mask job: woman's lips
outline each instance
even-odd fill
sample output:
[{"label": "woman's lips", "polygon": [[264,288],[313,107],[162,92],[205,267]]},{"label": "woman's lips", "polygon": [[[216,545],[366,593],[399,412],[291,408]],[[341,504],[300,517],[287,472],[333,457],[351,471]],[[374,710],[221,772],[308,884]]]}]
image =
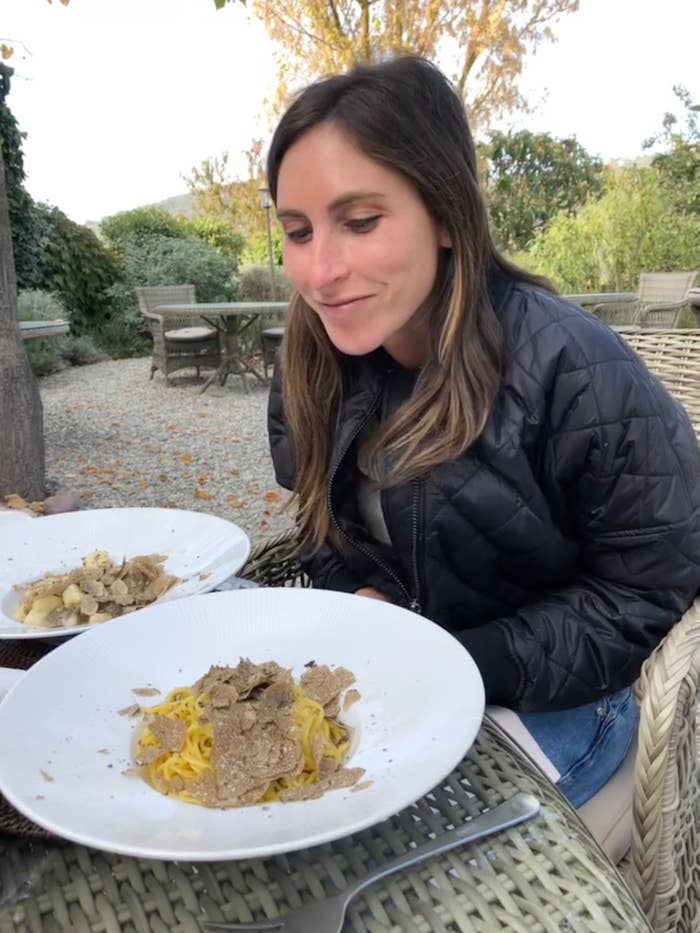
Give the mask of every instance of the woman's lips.
[{"label": "woman's lips", "polygon": [[325,314],[332,317],[341,316],[358,310],[373,297],[370,295],[365,296],[360,296],[342,301],[329,303],[323,302],[319,302],[320,306]]}]

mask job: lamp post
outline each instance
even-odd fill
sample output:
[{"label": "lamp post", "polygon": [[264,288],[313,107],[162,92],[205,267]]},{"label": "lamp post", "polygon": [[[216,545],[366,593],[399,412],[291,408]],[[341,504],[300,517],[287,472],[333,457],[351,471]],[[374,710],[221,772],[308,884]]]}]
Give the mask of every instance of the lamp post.
[{"label": "lamp post", "polygon": [[259,189],[261,204],[265,211],[266,219],[268,250],[268,254],[270,271],[271,291],[272,301],[276,302],[276,290],[274,268],[271,229],[270,211],[273,204],[269,191],[265,186]]}]

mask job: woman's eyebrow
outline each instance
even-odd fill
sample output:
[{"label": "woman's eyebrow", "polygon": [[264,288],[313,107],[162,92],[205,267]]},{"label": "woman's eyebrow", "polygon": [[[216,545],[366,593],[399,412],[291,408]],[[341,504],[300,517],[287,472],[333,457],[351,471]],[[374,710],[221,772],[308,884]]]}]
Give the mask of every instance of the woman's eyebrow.
[{"label": "woman's eyebrow", "polygon": [[[381,192],[361,191],[356,191],[342,195],[337,198],[330,204],[328,209],[329,213],[335,213],[344,208],[358,201],[367,200],[379,200],[383,199],[387,196]],[[278,219],[303,219],[307,217],[303,211],[292,209],[281,208],[277,212]]]}]

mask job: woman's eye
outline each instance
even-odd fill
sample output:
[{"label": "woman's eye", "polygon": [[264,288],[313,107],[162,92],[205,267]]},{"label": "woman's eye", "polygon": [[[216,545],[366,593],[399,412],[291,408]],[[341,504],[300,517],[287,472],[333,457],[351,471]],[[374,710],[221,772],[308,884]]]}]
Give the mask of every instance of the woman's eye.
[{"label": "woman's eye", "polygon": [[375,228],[380,218],[380,215],[369,216],[371,217],[358,218],[347,221],[347,225],[353,232],[362,233],[368,232]]},{"label": "woman's eye", "polygon": [[309,227],[295,230],[286,231],[286,238],[297,243],[305,242],[310,237],[311,233]]}]

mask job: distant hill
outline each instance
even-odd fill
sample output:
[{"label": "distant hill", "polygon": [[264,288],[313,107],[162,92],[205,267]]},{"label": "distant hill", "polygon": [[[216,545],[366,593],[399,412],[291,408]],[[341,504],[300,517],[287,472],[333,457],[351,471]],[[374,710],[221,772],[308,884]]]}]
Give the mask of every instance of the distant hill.
[{"label": "distant hill", "polygon": [[[159,208],[169,213],[183,215],[189,218],[196,216],[197,212],[193,205],[193,198],[191,194],[186,193],[167,198],[162,201],[140,206],[150,206]],[[93,231],[94,233],[99,234],[100,223],[102,219],[98,221],[87,221],[84,225]]]},{"label": "distant hill", "polygon": [[148,206],[157,207],[169,213],[183,215],[189,218],[196,216],[197,212],[193,205],[193,196],[187,193],[173,196],[161,201]]},{"label": "distant hill", "polygon": [[632,167],[645,168],[651,166],[655,154],[648,155],[640,156],[633,158],[615,158],[607,160],[606,164],[613,169],[623,169]]}]

